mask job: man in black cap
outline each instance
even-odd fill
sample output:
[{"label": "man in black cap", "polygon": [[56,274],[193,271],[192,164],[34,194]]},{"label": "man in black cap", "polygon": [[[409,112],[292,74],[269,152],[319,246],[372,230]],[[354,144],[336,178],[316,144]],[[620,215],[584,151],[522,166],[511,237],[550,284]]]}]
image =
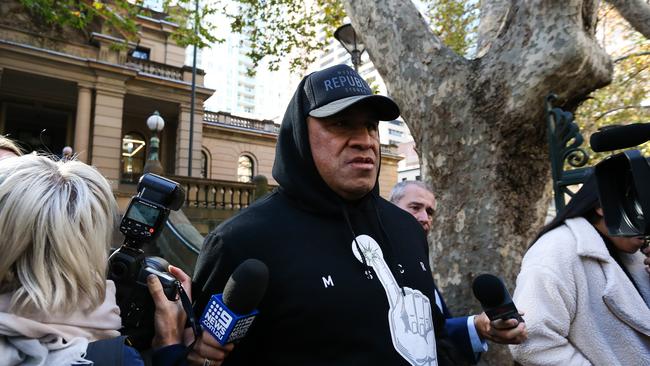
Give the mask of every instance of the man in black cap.
[{"label": "man in black cap", "polygon": [[249,258],[259,259],[269,267],[269,287],[259,307],[259,314],[245,337],[225,360],[224,365],[448,365],[443,316],[436,307],[426,239],[417,222],[407,213],[380,197],[377,184],[381,159],[378,126],[378,120],[392,120],[399,116],[399,108],[390,98],[373,94],[365,81],[348,66],[338,65],[307,75],[299,85],[286,111],[279,134],[273,171],[280,188],[223,223],[207,236],[196,266],[194,284],[197,311],[202,312],[212,294],[221,293],[230,275],[239,264]]}]

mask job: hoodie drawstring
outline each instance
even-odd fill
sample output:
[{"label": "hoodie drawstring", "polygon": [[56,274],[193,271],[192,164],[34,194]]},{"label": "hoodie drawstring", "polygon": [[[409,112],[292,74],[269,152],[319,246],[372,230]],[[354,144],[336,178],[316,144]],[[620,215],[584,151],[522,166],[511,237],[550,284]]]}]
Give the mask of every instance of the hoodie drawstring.
[{"label": "hoodie drawstring", "polygon": [[403,296],[406,296],[404,288],[404,270],[402,266],[399,262],[400,255],[395,252],[399,252],[399,248],[396,249],[387,232],[384,225],[382,220],[377,206],[374,199],[372,200],[372,204],[374,208],[375,212],[380,228],[388,247],[391,252],[391,257],[396,259],[397,265],[397,276],[396,280],[402,292]]},{"label": "hoodie drawstring", "polygon": [[342,204],[342,212],[349,229],[352,234],[355,245],[361,257],[363,265],[365,269],[364,273],[368,279],[372,279],[371,268],[368,264],[364,254],[362,251],[360,246],[357,240],[357,236],[353,229],[346,207]]}]

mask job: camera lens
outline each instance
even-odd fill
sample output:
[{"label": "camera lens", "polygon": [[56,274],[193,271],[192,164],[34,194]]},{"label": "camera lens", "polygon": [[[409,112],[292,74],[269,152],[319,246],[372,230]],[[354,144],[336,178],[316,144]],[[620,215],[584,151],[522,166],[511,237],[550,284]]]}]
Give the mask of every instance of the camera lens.
[{"label": "camera lens", "polygon": [[643,233],[645,229],[645,220],[642,207],[640,203],[639,198],[631,173],[628,172],[626,179],[626,183],[624,196],[621,201],[623,214],[623,218],[628,225],[633,228],[639,233]]}]

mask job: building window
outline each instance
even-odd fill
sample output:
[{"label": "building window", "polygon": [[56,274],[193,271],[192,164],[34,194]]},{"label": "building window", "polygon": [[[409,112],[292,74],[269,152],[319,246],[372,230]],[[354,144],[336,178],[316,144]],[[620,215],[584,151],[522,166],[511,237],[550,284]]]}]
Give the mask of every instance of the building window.
[{"label": "building window", "polygon": [[149,60],[150,58],[150,50],[145,48],[140,47],[136,47],[131,53],[131,57],[143,60]]},{"label": "building window", "polygon": [[141,134],[134,132],[129,132],[122,137],[122,154],[121,159],[122,181],[128,183],[137,183],[139,178],[143,173],[145,161],[145,147],[146,143],[144,138]]},{"label": "building window", "polygon": [[388,131],[389,135],[400,137],[402,137],[404,132],[396,130],[392,129],[389,128]]},{"label": "building window", "polygon": [[249,156],[245,155],[241,155],[238,160],[237,179],[239,182],[248,183],[252,182],[254,171],[254,166],[253,159]]},{"label": "building window", "polygon": [[210,161],[209,156],[205,149],[204,148],[201,152],[201,167],[200,176],[203,178],[208,178],[209,172],[209,163]]}]

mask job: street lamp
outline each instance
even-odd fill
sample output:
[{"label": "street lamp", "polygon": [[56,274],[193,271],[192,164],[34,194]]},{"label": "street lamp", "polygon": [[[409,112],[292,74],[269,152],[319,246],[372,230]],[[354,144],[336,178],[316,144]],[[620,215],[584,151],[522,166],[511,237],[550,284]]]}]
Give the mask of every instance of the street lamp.
[{"label": "street lamp", "polygon": [[337,28],[333,35],[341,44],[351,56],[352,63],[356,72],[358,72],[358,68],[361,63],[361,56],[365,50],[365,47],[361,41],[358,37],[354,29],[351,24],[345,24]]},{"label": "street lamp", "polygon": [[160,115],[158,111],[154,111],[154,113],[148,118],[146,122],[148,127],[153,133],[153,134],[150,140],[150,148],[149,155],[146,162],[144,169],[144,173],[153,173],[161,175],[163,172],[162,166],[159,160],[158,154],[160,141],[158,137],[158,133],[163,130],[165,123],[164,119]]}]

